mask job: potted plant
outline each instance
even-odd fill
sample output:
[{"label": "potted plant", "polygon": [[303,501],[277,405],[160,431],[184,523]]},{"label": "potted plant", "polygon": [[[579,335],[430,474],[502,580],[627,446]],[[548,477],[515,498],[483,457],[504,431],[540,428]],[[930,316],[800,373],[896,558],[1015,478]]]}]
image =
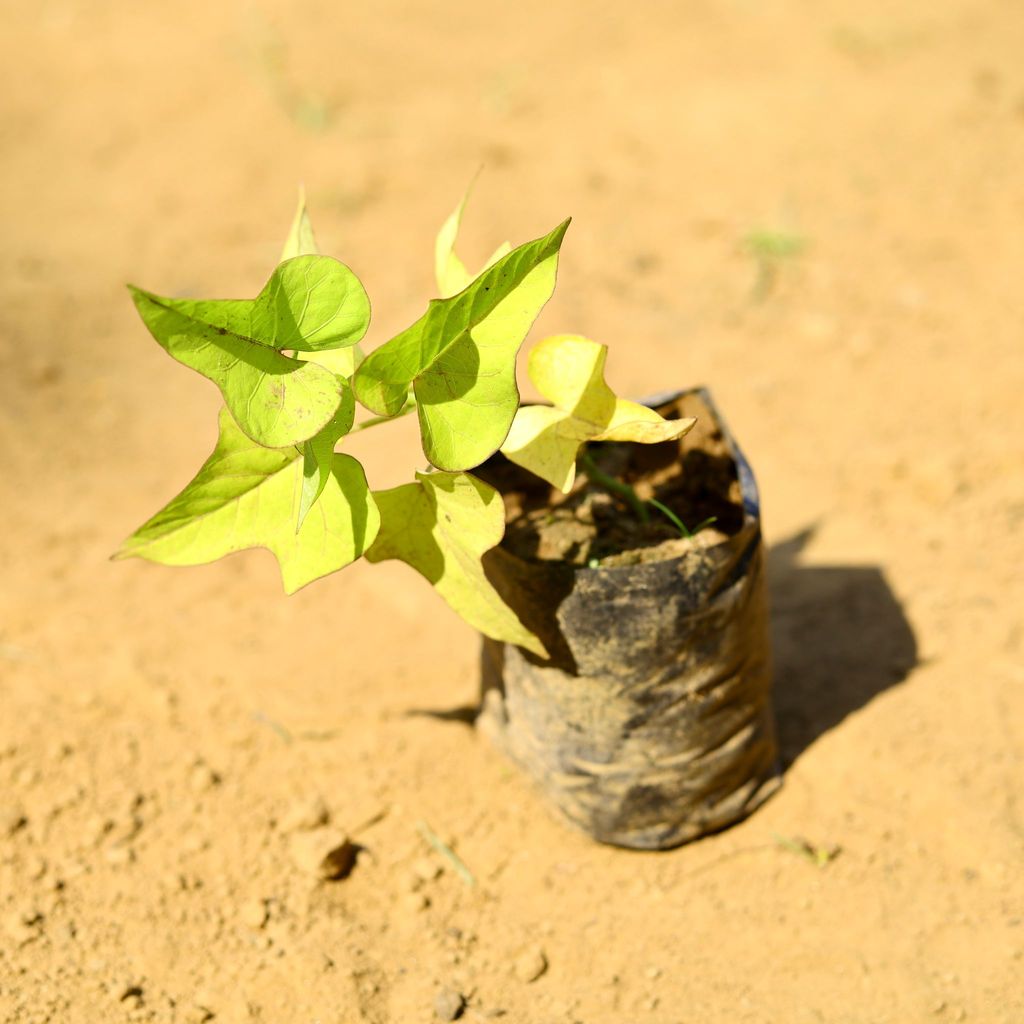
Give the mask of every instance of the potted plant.
[{"label": "potted plant", "polygon": [[[318,252],[302,200],[280,260],[260,294],[249,300],[171,299],[132,286],[132,299],[151,334],[170,355],[216,384],[224,399],[215,449],[186,488],[126,540],[117,554],[174,565],[201,564],[250,547],[266,547],[276,556],[288,594],[359,559],[404,561],[427,579],[446,602],[484,636],[482,725],[537,779],[564,813],[599,840],[647,849],[672,846],[743,817],[776,786],[759,517],[753,477],[705,392],[696,391],[642,404],[618,398],[603,380],[607,347],[574,334],[539,341],[529,355],[529,376],[550,405],[521,405],[515,372],[517,351],[553,290],[567,221],[530,243],[500,246],[479,274],[470,274],[454,251],[465,199],[443,225],[434,250],[439,293],[420,320],[366,356],[359,347],[371,317],[367,293],[348,266]],[[371,492],[362,465],[343,449],[345,436],[415,413],[429,470],[396,488]]]}]

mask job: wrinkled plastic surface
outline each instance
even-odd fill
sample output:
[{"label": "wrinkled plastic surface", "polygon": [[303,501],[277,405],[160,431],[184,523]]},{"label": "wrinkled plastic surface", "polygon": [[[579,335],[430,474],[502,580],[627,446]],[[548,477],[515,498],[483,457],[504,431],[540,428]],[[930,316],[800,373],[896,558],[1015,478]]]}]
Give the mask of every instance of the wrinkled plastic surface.
[{"label": "wrinkled plastic surface", "polygon": [[648,402],[657,408],[676,398],[690,415],[696,402],[712,417],[735,464],[743,508],[742,528],[721,542],[693,546],[678,557],[635,565],[595,568],[522,558],[501,547],[489,554],[486,567],[490,579],[554,655],[545,662],[514,646],[485,639],[482,655],[482,710],[477,724],[535,780],[548,798],[571,821],[600,842],[641,849],[667,849],[729,825],[755,810],[779,785],[773,715],[764,550],[761,537],[759,500],[753,474],[703,389]]}]

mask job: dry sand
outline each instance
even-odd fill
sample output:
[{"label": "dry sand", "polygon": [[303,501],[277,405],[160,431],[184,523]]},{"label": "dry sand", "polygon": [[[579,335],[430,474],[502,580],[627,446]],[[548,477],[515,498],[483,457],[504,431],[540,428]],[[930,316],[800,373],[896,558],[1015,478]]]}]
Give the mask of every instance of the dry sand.
[{"label": "dry sand", "polygon": [[[1024,14],[1009,1],[657,0],[644,4],[336,4],[316,0],[157,4],[7,0],[0,13],[2,171],[0,278],[0,568],[0,1020],[7,1022],[425,1022],[436,1020],[435,997],[447,987],[467,1000],[463,1020],[541,1024],[890,1024],[1024,1021],[1024,585],[1024,316]],[[536,331],[577,330],[611,344],[610,380],[624,394],[706,382],[760,474],[771,560],[784,789],[747,823],[666,855],[599,848],[549,816],[528,784],[462,722],[420,714],[474,703],[477,640],[406,567],[357,565],[286,600],[270,555],[255,551],[192,571],[106,561],[120,540],[185,484],[213,445],[216,390],[160,352],[134,314],[124,281],[175,294],[254,295],[272,267],[303,180],[323,247],[358,270],[376,306],[371,344],[413,321],[430,295],[432,235],[480,163],[486,166],[464,228],[471,262],[501,239],[526,240],[572,214],[558,290]],[[309,872],[308,827],[324,820],[363,846],[347,880],[322,882]],[[780,229],[806,240],[762,295],[744,237]],[[402,479],[404,424],[362,445],[375,487]],[[423,840],[420,821],[453,846],[478,881],[473,888]],[[842,851],[823,868],[786,846],[797,837]]]}]

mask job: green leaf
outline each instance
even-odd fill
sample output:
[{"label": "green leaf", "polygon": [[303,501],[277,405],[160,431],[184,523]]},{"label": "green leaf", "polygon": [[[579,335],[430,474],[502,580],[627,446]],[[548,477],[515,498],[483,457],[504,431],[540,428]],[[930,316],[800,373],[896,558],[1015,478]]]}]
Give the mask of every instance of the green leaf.
[{"label": "green leaf", "polygon": [[268,447],[285,447],[299,443],[323,429],[336,412],[342,398],[336,376],[317,364],[304,362],[222,329],[199,324],[157,297],[133,288],[132,293],[136,306],[151,333],[171,356],[210,379],[219,387],[226,403],[242,429],[249,437]]},{"label": "green leaf", "polygon": [[538,638],[523,625],[486,578],[480,556],[500,542],[504,532],[505,513],[502,498],[495,489],[466,473],[417,474],[417,482],[374,493],[381,519],[380,532],[365,556],[372,563],[394,558],[404,561],[428,580],[450,607],[479,631],[492,638],[516,644],[545,657],[547,653]]},{"label": "green leaf", "polygon": [[544,397],[553,402],[553,406],[525,406],[517,411],[510,431],[501,448],[506,457],[565,492],[571,490],[575,477],[576,460],[581,446],[589,441],[623,441],[654,443],[679,439],[693,427],[695,419],[666,420],[648,407],[616,397],[603,378],[608,347],[577,335],[559,335],[542,340],[531,350],[527,367],[530,379]]},{"label": "green leaf", "polygon": [[319,253],[310,219],[306,207],[304,188],[300,188],[299,193],[298,207],[287,239],[284,245],[279,262],[303,255],[314,255]]},{"label": "green leaf", "polygon": [[169,565],[192,565],[208,563],[230,553],[253,547],[266,547],[279,561],[285,590],[290,594],[313,580],[338,570],[358,558],[375,539],[381,521],[360,464],[348,455],[333,454],[331,476],[317,506],[317,514],[309,515],[297,534],[294,528],[302,487],[302,462],[298,448],[271,450],[258,445],[241,432],[226,409],[220,412],[218,445],[190,484],[170,503],[128,538],[114,557],[139,557]]},{"label": "green leaf", "polygon": [[470,282],[472,278],[464,264],[454,251],[454,247],[461,221],[469,195],[468,190],[457,207],[444,222],[435,241],[435,273],[440,296],[446,298],[464,289]]},{"label": "green leaf", "polygon": [[343,347],[354,344],[362,338],[369,324],[370,311],[368,298],[359,280],[348,267],[330,257],[319,255],[304,255],[286,261],[277,267],[256,299],[228,300],[169,299],[143,293],[196,325],[196,329],[210,328],[275,350],[314,351]]},{"label": "green leaf", "polygon": [[[466,288],[477,275],[470,274],[465,265],[455,252],[454,248],[461,222],[470,193],[470,188],[456,208],[442,226],[435,241],[435,273],[440,296],[446,298],[456,294]],[[503,242],[488,259],[481,271],[486,270],[511,251],[509,242]]]},{"label": "green leaf", "polygon": [[417,402],[424,451],[430,462],[441,470],[458,471],[480,464],[502,444],[519,404],[515,376],[515,356],[528,330],[554,289],[559,249],[569,223],[568,219],[546,236],[515,248],[454,297],[433,300],[420,320],[368,356],[352,379],[358,400],[377,415],[395,416],[405,403],[411,385]]},{"label": "green leaf", "polygon": [[323,429],[336,412],[342,398],[336,376],[320,366],[289,357],[253,341],[214,327],[202,325],[181,313],[157,296],[132,288],[132,295],[139,312],[153,336],[172,357],[200,373],[217,385],[242,430],[251,438],[268,447],[281,448],[300,443]]},{"label": "green leaf", "polygon": [[360,345],[356,344],[346,348],[329,350],[311,353],[296,353],[297,358],[315,363],[346,379],[350,379],[365,357]]},{"label": "green leaf", "polygon": [[300,529],[307,514],[321,496],[331,477],[333,466],[334,448],[338,441],[351,430],[354,421],[355,405],[354,395],[346,382],[342,381],[342,400],[338,410],[324,429],[303,444],[303,480],[296,531]]},{"label": "green leaf", "polygon": [[[304,190],[300,189],[298,208],[287,240],[281,254],[281,262],[300,255],[310,255],[319,253],[312,226],[306,207]],[[323,350],[309,353],[296,353],[297,358],[313,362],[348,380],[365,357],[359,345],[354,344],[344,348]]]},{"label": "green leaf", "polygon": [[360,282],[344,265],[323,256],[302,256],[279,265],[256,300],[181,300],[161,297],[137,288],[130,289],[138,311],[154,337],[171,356],[215,382],[239,425],[249,437],[268,447],[284,447],[302,442],[323,430],[337,410],[342,397],[335,375],[316,365],[283,354],[279,348],[307,350],[354,345],[367,329],[370,308]]},{"label": "green leaf", "polygon": [[[345,348],[326,350],[304,356],[345,379],[341,403],[328,424],[316,435],[303,443],[303,479],[296,531],[300,529],[309,511],[318,500],[330,479],[335,445],[340,438],[349,432],[353,424],[355,407],[354,395],[346,383],[363,357],[357,344]],[[304,189],[300,188],[298,207],[280,258],[281,262],[299,256],[319,253],[312,226],[306,207]]]}]

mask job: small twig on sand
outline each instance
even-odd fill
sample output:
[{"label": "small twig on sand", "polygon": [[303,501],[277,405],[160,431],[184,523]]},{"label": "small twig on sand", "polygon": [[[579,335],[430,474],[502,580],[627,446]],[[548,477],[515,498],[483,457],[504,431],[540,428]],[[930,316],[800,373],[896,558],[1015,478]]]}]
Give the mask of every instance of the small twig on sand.
[{"label": "small twig on sand", "polygon": [[460,878],[469,886],[475,886],[476,881],[472,873],[465,864],[451,848],[445,843],[440,838],[430,827],[426,822],[421,820],[417,824],[417,829],[426,841],[440,854],[449,861]]},{"label": "small twig on sand", "polygon": [[287,743],[292,743],[294,738],[290,731],[283,725],[277,721],[271,718],[261,711],[257,711],[252,712],[252,718],[256,721],[267,726],[283,740]]}]

